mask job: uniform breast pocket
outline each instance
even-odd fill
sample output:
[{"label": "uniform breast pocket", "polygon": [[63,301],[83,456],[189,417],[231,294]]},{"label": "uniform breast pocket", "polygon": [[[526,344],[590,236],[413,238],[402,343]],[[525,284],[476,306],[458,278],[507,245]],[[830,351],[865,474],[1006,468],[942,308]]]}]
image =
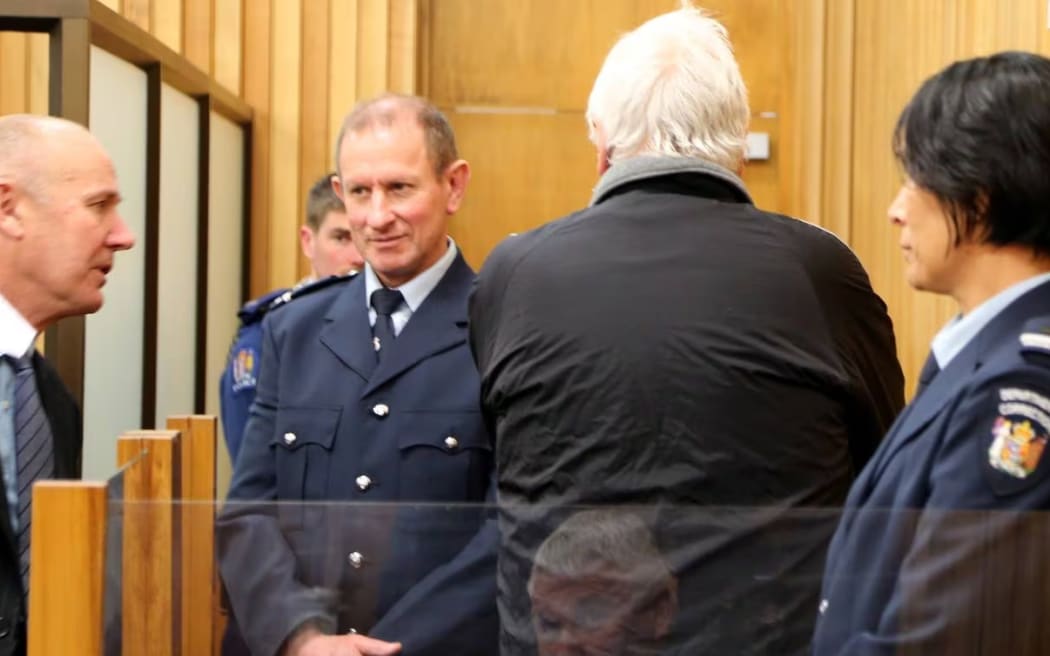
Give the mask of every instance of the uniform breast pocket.
[{"label": "uniform breast pocket", "polygon": [[398,444],[401,462],[400,473],[400,498],[405,501],[483,501],[492,464],[492,447],[479,412],[404,412],[398,431]]},{"label": "uniform breast pocket", "polygon": [[332,451],[341,413],[341,408],[280,407],[277,412],[275,433],[270,443],[275,453],[278,499],[323,499],[326,495]]}]

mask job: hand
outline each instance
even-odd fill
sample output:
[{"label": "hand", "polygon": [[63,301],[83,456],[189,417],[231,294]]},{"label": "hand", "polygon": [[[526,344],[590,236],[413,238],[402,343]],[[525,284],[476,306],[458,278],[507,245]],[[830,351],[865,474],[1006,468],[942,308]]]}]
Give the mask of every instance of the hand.
[{"label": "hand", "polygon": [[357,634],[337,635],[326,635],[311,627],[299,631],[289,640],[286,648],[283,652],[284,656],[393,656],[401,652],[401,643],[386,642]]}]

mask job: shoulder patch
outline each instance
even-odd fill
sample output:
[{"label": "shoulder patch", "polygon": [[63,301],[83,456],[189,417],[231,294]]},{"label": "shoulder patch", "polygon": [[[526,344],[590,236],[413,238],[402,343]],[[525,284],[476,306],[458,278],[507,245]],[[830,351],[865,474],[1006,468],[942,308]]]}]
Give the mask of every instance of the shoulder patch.
[{"label": "shoulder patch", "polygon": [[257,369],[259,357],[256,349],[249,346],[243,346],[235,351],[231,357],[232,391],[237,392],[247,389],[254,389],[257,384]]},{"label": "shoulder patch", "polygon": [[1050,398],[1029,389],[1013,387],[999,389],[998,414],[992,425],[989,445],[987,449],[987,462],[998,481],[993,480],[993,488],[1000,494],[1018,491],[1028,486],[1017,484],[1030,478],[1040,467],[1050,433]]}]

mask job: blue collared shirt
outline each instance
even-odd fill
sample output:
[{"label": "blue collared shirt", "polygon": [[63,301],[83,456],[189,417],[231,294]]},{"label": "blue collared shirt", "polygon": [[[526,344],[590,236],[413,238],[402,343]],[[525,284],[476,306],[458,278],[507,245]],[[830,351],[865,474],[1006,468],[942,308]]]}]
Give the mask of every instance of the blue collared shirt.
[{"label": "blue collared shirt", "polygon": [[[4,491],[8,506],[12,530],[17,534],[19,526],[18,519],[18,502],[14,395],[15,372],[7,361],[0,357],[0,470],[2,474]],[[15,308],[0,293],[0,356],[6,355],[20,359],[32,349],[37,332]]]},{"label": "blue collared shirt", "polygon": [[[410,318],[437,285],[455,260],[458,250],[452,238],[448,237],[448,247],[445,254],[426,270],[396,289],[402,293],[405,302],[391,315],[395,335],[399,335]],[[369,301],[373,292],[383,286],[376,275],[370,264],[366,264],[364,273],[366,289],[365,303],[368,304],[370,325],[374,326],[377,316]]]},{"label": "blue collared shirt", "polygon": [[939,331],[932,341],[931,348],[940,369],[944,369],[950,362],[987,324],[1013,302],[1027,292],[1044,283],[1050,281],[1050,272],[1016,283],[987,300],[965,315],[958,315]]}]

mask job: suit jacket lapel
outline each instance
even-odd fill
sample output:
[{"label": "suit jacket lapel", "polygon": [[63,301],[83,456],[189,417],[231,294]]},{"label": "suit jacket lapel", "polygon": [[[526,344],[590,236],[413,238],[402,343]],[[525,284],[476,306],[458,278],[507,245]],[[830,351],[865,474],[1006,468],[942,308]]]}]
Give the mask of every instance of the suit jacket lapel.
[{"label": "suit jacket lapel", "polygon": [[326,324],[321,330],[319,339],[341,362],[366,380],[371,377],[376,366],[376,355],[371,347],[372,334],[365,297],[364,275],[359,275],[348,284],[332,305],[325,317]]},{"label": "suit jacket lapel", "polygon": [[443,277],[412,316],[399,335],[393,346],[373,373],[361,395],[369,394],[380,386],[424,359],[465,342],[467,335],[467,298],[475,276],[460,253]]},{"label": "suit jacket lapel", "polygon": [[922,392],[909,406],[890,432],[884,453],[875,460],[870,481],[873,485],[895,453],[918,435],[943,410],[988,358],[995,349],[1004,346],[1008,348],[1019,348],[1018,343],[1010,340],[1011,333],[1017,333],[1033,312],[1032,307],[1042,308],[1050,307],[1050,283],[1045,283],[1026,293],[1014,301],[997,316],[990,321],[951,361],[946,368],[939,372]]}]

